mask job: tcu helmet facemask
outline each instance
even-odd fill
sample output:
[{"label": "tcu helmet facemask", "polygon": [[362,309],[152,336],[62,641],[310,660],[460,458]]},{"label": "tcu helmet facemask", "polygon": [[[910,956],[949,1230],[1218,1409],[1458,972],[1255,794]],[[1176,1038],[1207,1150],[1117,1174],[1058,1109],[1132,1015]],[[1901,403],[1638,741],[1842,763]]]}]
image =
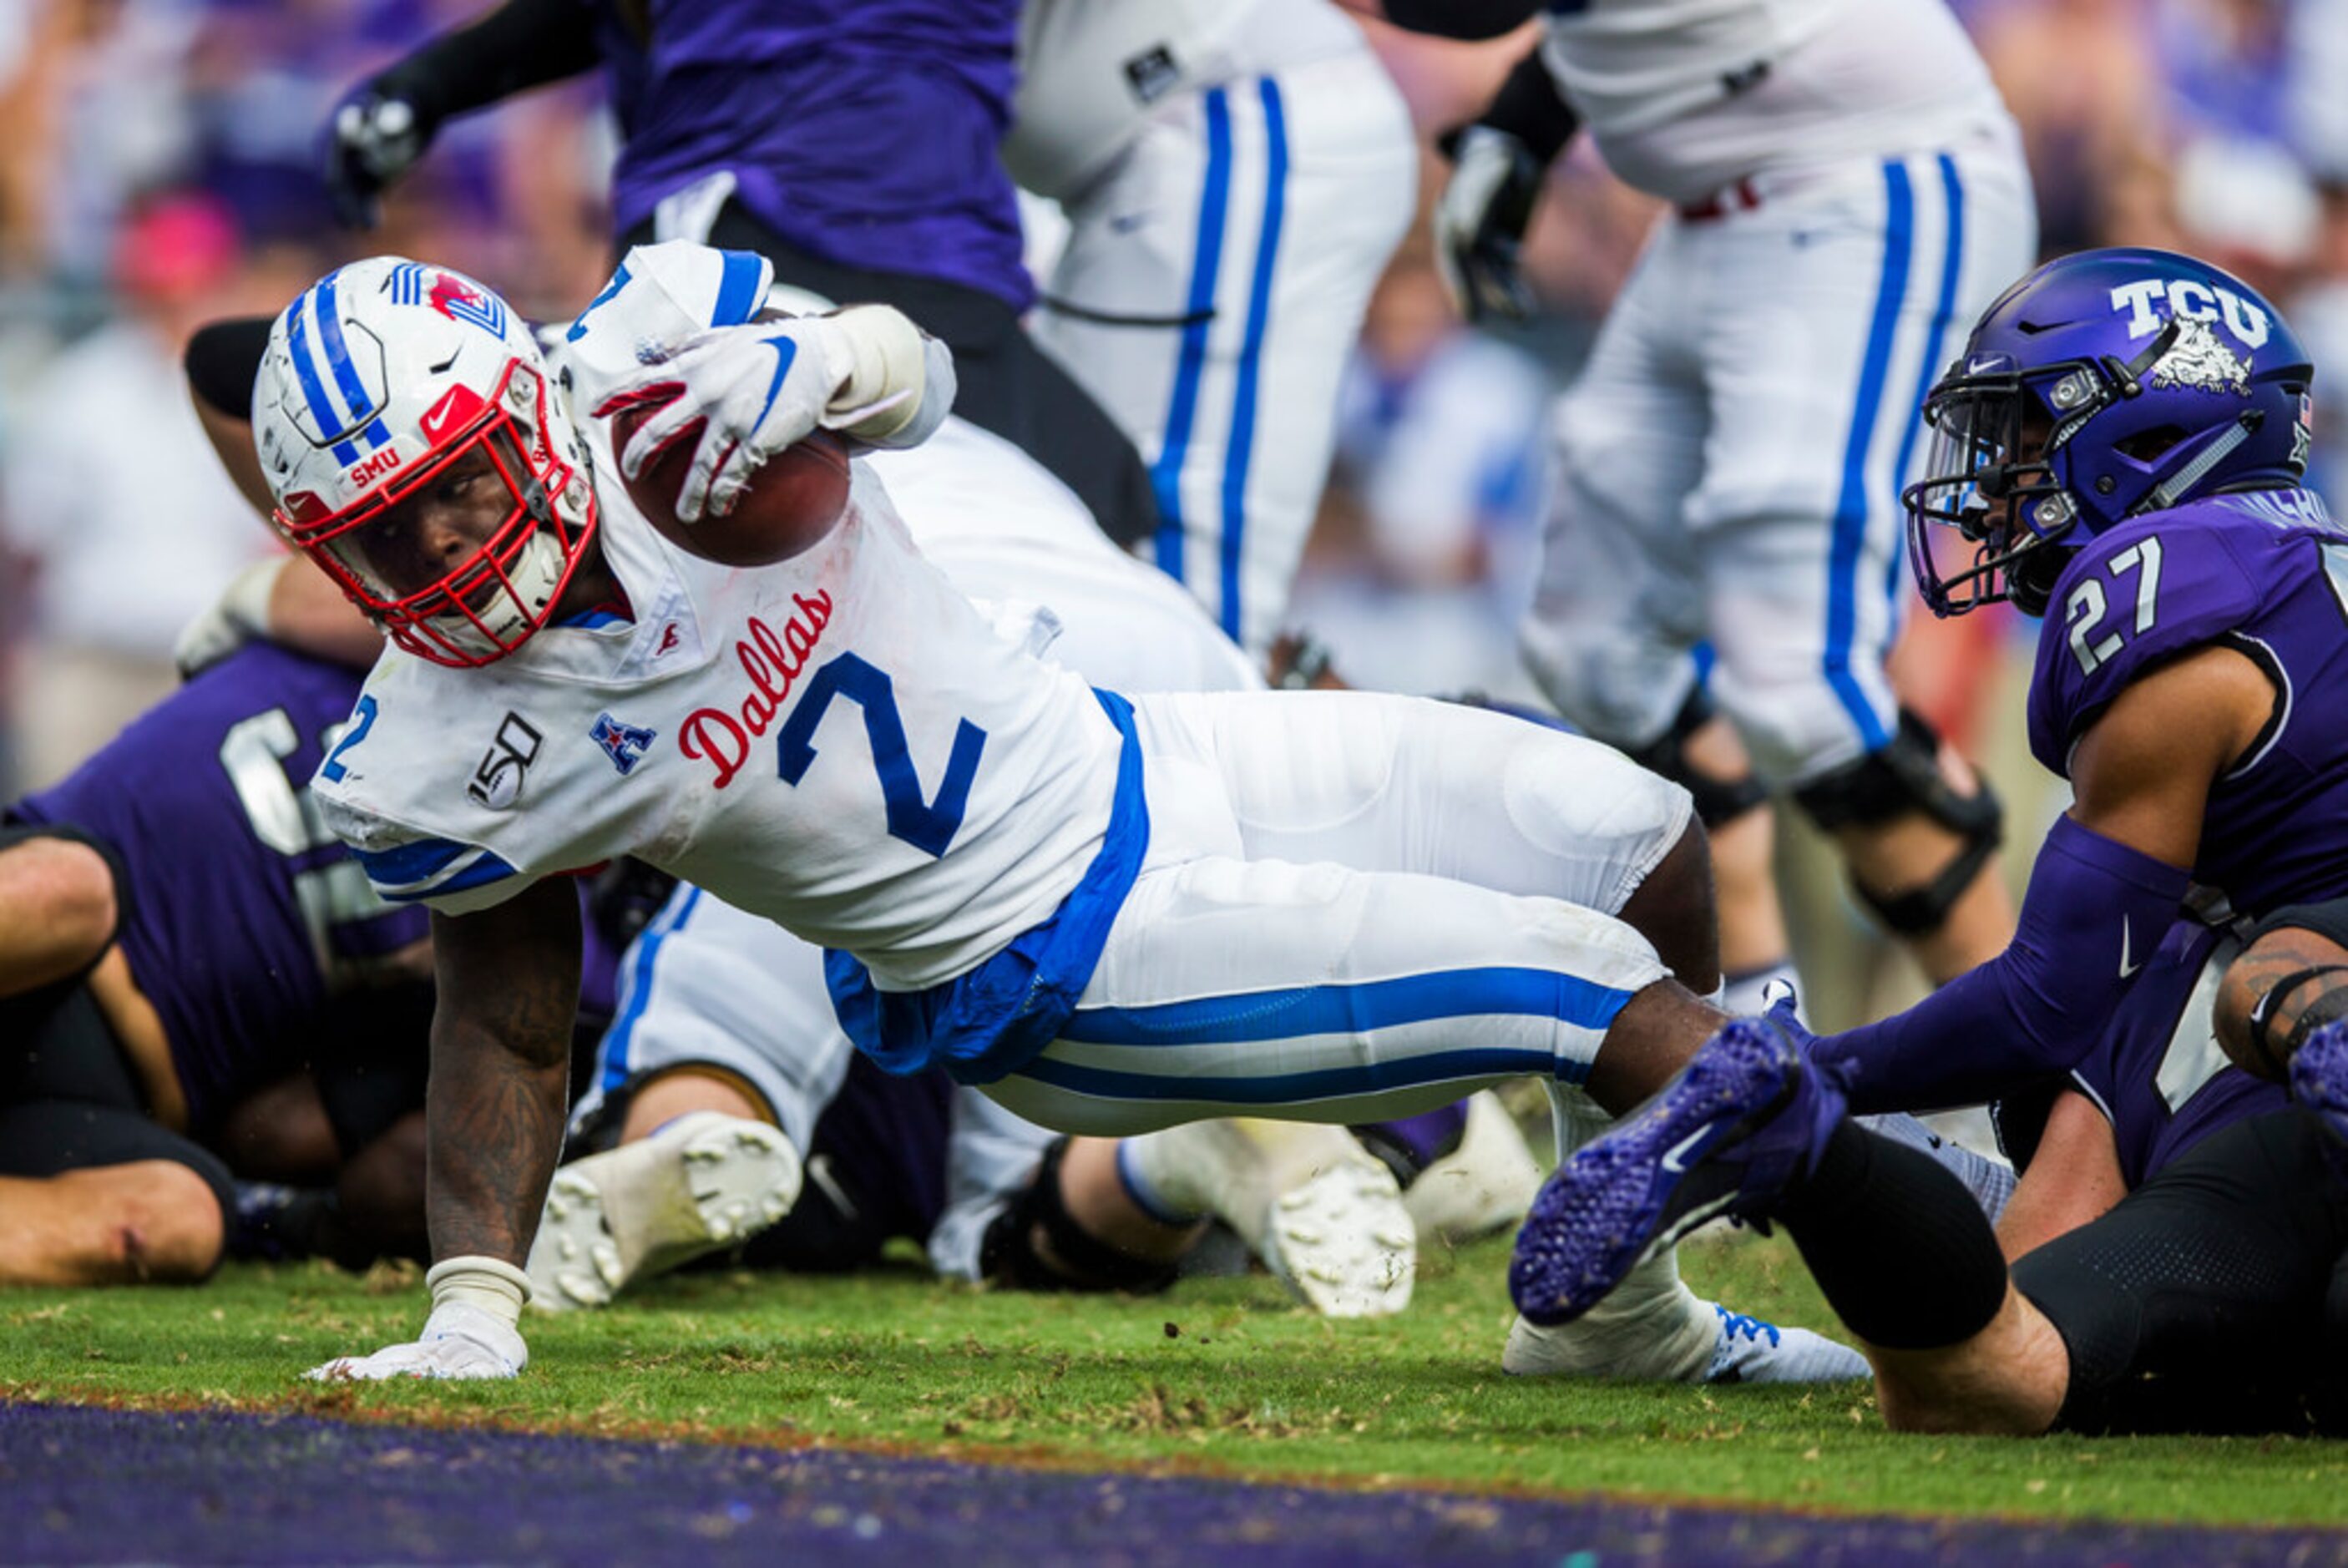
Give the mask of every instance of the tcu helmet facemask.
[{"label": "tcu helmet facemask", "polygon": [[[1922,480],[1904,490],[1912,565],[1922,597],[1936,614],[1952,615],[2006,598],[2028,614],[2041,615],[2075,547],[2127,519],[2222,490],[2298,485],[2306,467],[2312,365],[2275,309],[2240,279],[2188,256],[2150,249],[2104,249],[2047,263],[2010,288],[1984,313],[1958,360],[1927,395],[1923,414],[1933,433]],[[1944,574],[1935,555],[1936,540],[1962,563]]]},{"label": "tcu helmet facemask", "polygon": [[494,294],[462,274],[396,257],[376,257],[338,269],[297,297],[275,321],[254,391],[255,440],[277,506],[273,521],[286,539],[315,561],[402,648],[436,664],[481,665],[511,653],[546,623],[596,530],[597,511],[586,454],[526,324]]}]

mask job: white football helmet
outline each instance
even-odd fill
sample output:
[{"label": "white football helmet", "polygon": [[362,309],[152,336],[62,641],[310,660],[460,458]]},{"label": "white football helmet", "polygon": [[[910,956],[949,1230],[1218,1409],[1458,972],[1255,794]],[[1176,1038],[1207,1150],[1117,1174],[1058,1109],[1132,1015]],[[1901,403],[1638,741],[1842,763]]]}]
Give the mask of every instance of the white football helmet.
[{"label": "white football helmet", "polygon": [[[255,441],[276,502],[273,522],[406,650],[444,665],[478,666],[513,652],[547,621],[595,531],[597,511],[587,454],[527,325],[495,293],[454,272],[386,255],[343,266],[298,296],[275,321],[254,390]],[[406,541],[401,505],[476,451],[489,458],[459,471],[501,481],[510,501],[501,521],[471,550],[439,541],[427,551]]]}]

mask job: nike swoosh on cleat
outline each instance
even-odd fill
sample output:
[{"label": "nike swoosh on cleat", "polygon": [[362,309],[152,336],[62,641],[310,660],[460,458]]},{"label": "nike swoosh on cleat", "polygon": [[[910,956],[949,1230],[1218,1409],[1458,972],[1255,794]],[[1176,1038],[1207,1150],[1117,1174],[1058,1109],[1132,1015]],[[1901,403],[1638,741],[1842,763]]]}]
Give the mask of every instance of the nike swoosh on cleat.
[{"label": "nike swoosh on cleat", "polygon": [[1687,1168],[1681,1158],[1709,1135],[1713,1130],[1708,1126],[1700,1128],[1664,1153],[1660,1162],[1663,1170],[1673,1174],[1684,1173]]}]

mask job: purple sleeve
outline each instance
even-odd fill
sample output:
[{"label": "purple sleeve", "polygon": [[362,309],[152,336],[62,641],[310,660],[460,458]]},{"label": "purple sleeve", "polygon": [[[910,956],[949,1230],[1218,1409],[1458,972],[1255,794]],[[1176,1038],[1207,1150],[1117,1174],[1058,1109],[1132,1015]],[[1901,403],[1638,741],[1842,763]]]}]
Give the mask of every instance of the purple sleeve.
[{"label": "purple sleeve", "polygon": [[1923,1110],[1986,1102],[2025,1081],[2070,1070],[2085,1057],[2132,977],[2176,920],[2189,880],[2187,872],[2102,836],[2065,815],[2051,830],[2035,862],[2013,940],[2004,952],[1892,1018],[1811,1042],[1811,1058],[1844,1077],[1853,1113]]}]

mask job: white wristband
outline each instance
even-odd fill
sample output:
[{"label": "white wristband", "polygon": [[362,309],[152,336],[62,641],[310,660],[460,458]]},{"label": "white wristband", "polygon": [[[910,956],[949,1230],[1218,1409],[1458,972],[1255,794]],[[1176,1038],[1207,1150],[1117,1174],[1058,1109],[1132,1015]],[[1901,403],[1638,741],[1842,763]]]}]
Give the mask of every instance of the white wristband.
[{"label": "white wristband", "polygon": [[237,628],[259,635],[267,635],[271,629],[270,603],[279,575],[294,559],[289,555],[282,555],[252,563],[240,571],[222,593],[218,603],[222,613]]},{"label": "white wristband", "polygon": [[868,445],[910,446],[917,442],[905,438],[932,401],[931,371],[933,360],[928,339],[911,321],[891,306],[854,305],[822,318],[832,330],[832,343],[845,348],[846,367],[839,387],[827,407],[824,424]]},{"label": "white wristband", "polygon": [[467,1255],[446,1260],[433,1266],[425,1276],[436,1309],[447,1305],[461,1304],[486,1313],[509,1328],[517,1328],[521,1310],[531,1294],[528,1275],[515,1265],[487,1255]]}]

